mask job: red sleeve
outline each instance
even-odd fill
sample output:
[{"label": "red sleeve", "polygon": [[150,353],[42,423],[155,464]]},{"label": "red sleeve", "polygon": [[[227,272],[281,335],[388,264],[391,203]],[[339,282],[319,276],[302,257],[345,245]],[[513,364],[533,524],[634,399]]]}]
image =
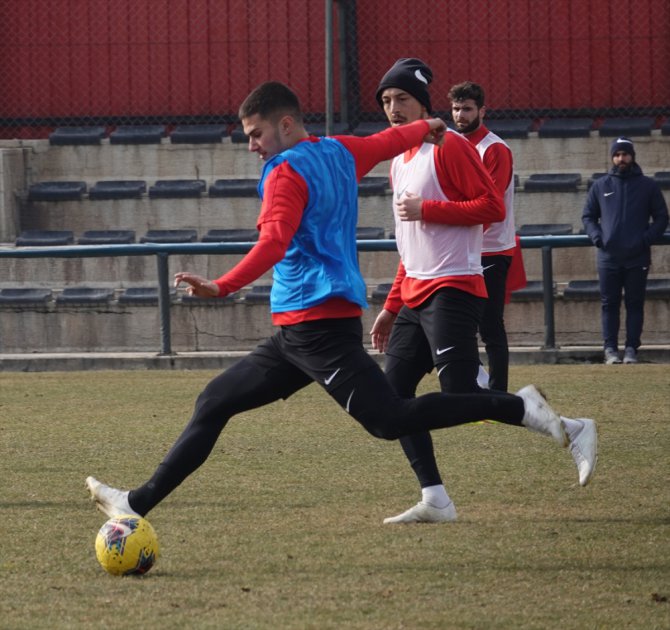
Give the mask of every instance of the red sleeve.
[{"label": "red sleeve", "polygon": [[387,297],[383,308],[393,313],[397,314],[403,306],[403,301],[401,297],[401,286],[403,281],[406,276],[406,271],[401,260],[400,259],[395,279]]},{"label": "red sleeve", "polygon": [[493,181],[498,192],[502,197],[505,193],[513,175],[513,160],[511,150],[501,143],[495,142],[485,150],[483,162]]},{"label": "red sleeve", "polygon": [[421,145],[429,129],[427,122],[423,120],[419,120],[407,125],[393,127],[367,137],[345,136],[334,136],[353,154],[356,166],[358,181],[380,162],[388,160],[415,146]]},{"label": "red sleeve", "polygon": [[223,297],[252,283],[283,259],[290,243],[300,223],[303,211],[308,202],[308,192],[306,181],[285,162],[275,168],[268,176],[265,183],[262,207],[257,225],[260,231],[259,241],[251,250],[233,269],[214,281],[219,287],[219,296]]},{"label": "red sleeve", "polygon": [[470,225],[485,224],[502,221],[505,217],[505,208],[502,196],[498,193],[490,176],[483,164],[475,148],[465,139],[454,133],[447,133],[443,145],[436,151],[436,168],[438,180],[449,201],[424,200],[422,204],[423,221],[455,225]]}]

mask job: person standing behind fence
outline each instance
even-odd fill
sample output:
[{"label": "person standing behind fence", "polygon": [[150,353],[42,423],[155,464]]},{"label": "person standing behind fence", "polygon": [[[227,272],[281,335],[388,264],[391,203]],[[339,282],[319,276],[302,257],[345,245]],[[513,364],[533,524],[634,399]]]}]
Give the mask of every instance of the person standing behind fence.
[{"label": "person standing behind fence", "polygon": [[596,180],[590,189],[582,216],[584,229],[597,249],[597,263],[601,301],[601,319],[604,344],[604,360],[606,364],[622,363],[618,350],[618,339],[620,323],[620,309],[623,291],[626,314],[626,333],[623,363],[637,363],[637,351],[641,344],[647,278],[651,260],[651,245],[662,235],[668,224],[668,208],[660,188],[652,178],[645,176],[637,162],[634,143],[626,137],[619,137],[611,143],[610,152],[612,167],[607,175]]},{"label": "person standing behind fence", "polygon": [[504,220],[492,224],[484,231],[481,262],[488,295],[484,308],[479,330],[488,358],[488,388],[503,391],[508,391],[509,351],[504,315],[508,274],[517,245],[516,241],[514,211],[514,180],[512,151],[502,139],[487,129],[483,122],[486,110],[484,90],[479,84],[467,81],[452,86],[448,95],[451,101],[452,116],[457,130],[474,145],[504,202],[506,211]]}]

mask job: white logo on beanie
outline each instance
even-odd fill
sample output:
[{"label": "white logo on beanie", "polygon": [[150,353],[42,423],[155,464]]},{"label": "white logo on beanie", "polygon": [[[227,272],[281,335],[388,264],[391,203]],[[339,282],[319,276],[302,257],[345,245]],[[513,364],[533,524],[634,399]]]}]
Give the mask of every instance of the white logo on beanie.
[{"label": "white logo on beanie", "polygon": [[616,139],[616,144],[622,143],[626,143],[631,145],[632,147],[633,143],[631,140],[630,140],[624,137],[620,137]]},{"label": "white logo on beanie", "polygon": [[417,79],[427,85],[429,84],[429,81],[425,78],[420,69],[416,69],[414,74]]}]

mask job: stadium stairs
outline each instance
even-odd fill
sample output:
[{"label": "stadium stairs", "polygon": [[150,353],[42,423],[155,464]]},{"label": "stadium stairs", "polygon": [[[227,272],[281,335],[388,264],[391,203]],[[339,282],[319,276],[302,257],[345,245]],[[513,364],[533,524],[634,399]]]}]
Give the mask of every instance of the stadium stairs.
[{"label": "stadium stairs", "polygon": [[[259,207],[255,187],[261,165],[240,137],[218,128],[173,131],[171,135],[152,128],[143,136],[113,138],[90,128],[79,130],[86,141],[62,136],[32,141],[0,141],[0,247],[82,243],[187,242],[250,239]],[[86,369],[90,366],[114,366],[131,361],[150,367],[215,366],[246,351],[271,332],[265,287],[272,281],[268,275],[228,300],[187,300],[181,291],[174,293],[170,309],[173,357],[158,357],[160,324],[156,292],[156,262],[153,256],[104,258],[0,258],[0,369]],[[516,167],[516,224],[521,234],[581,232],[581,211],[591,181],[608,168],[610,138],[593,129],[563,129],[558,123],[549,129],[519,131],[519,125],[510,126],[507,141],[514,152]],[[599,299],[593,284],[596,277],[594,249],[572,248],[553,250],[556,336],[556,349],[541,350],[544,337],[541,250],[523,250],[530,288],[513,296],[506,318],[514,361],[600,360]],[[647,303],[644,340],[646,360],[668,360],[670,344],[670,246],[655,246],[650,280],[655,284]],[[359,238],[389,238],[393,232],[386,164],[379,165],[360,185]],[[670,136],[662,130],[637,128],[634,138],[640,161],[647,175],[657,175],[670,204],[669,167]],[[369,329],[383,301],[383,286],[391,282],[397,266],[396,252],[361,252],[360,263],[372,300],[363,324]],[[241,259],[241,255],[170,255],[169,273],[185,269],[214,278]]]}]

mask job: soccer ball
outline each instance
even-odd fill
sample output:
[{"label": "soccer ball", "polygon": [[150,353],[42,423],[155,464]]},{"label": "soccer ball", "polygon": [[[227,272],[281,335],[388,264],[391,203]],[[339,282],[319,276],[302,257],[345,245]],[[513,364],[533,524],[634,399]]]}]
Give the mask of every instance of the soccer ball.
[{"label": "soccer ball", "polygon": [[98,532],[95,543],[96,557],[101,566],[110,574],[117,575],[143,574],[150,570],[159,557],[159,547],[157,535],[153,527],[146,519],[136,515],[120,515],[105,522]]}]

